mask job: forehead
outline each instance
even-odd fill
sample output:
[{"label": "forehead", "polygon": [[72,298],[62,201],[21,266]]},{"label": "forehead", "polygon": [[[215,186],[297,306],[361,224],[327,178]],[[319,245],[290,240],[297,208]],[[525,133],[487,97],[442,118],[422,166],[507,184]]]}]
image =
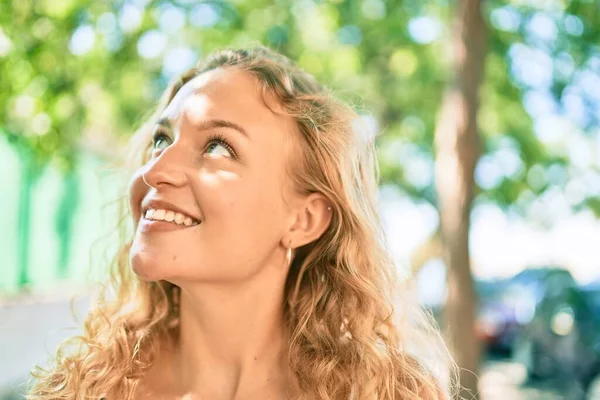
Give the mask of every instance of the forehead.
[{"label": "forehead", "polygon": [[282,134],[289,133],[293,130],[295,124],[292,118],[279,113],[281,106],[275,101],[269,101],[269,108],[265,103],[258,80],[248,72],[232,67],[227,68],[220,68],[203,73],[183,85],[163,113],[163,117],[176,121],[185,116],[192,122],[199,122],[206,119],[223,119],[242,125],[251,135],[252,131],[259,130]]}]

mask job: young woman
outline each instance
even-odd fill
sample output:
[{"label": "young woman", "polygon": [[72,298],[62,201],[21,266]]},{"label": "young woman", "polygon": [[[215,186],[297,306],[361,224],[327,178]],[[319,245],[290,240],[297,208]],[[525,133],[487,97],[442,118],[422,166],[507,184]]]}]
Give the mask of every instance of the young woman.
[{"label": "young woman", "polygon": [[115,261],[114,297],[102,297],[86,319],[84,334],[64,346],[50,370],[33,372],[36,380],[29,394],[30,399],[276,399],[450,399],[449,373],[453,365],[436,333],[395,275],[377,209],[377,165],[373,139],[360,130],[357,115],[286,58],[265,48],[219,51],[169,85],[156,112],[132,139],[134,171],[128,187],[128,214],[134,226]]}]

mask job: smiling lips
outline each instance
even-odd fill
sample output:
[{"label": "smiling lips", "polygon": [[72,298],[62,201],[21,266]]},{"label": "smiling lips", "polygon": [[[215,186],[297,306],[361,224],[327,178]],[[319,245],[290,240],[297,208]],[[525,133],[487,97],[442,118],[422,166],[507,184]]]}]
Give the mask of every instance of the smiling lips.
[{"label": "smiling lips", "polygon": [[146,220],[161,221],[169,222],[175,224],[189,227],[197,225],[201,222],[197,221],[192,218],[181,213],[170,210],[160,209],[151,209],[146,210],[144,217]]}]

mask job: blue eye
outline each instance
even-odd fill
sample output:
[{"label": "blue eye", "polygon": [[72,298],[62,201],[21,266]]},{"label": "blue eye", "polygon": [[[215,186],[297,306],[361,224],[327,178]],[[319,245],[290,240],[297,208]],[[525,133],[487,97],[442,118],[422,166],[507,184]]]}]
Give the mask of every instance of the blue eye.
[{"label": "blue eye", "polygon": [[[214,134],[209,137],[207,141],[206,153],[216,156],[221,156],[228,157],[233,159],[237,158],[236,152],[226,138],[219,134]],[[151,150],[165,150],[172,142],[168,135],[160,131],[156,131],[153,136],[151,146]]]},{"label": "blue eye", "polygon": [[213,150],[219,148],[219,147],[225,151],[227,153],[219,152],[222,153],[217,155],[231,156],[228,149],[224,146],[218,143],[214,142],[208,146],[207,152],[209,153]]},{"label": "blue eye", "polygon": [[206,151],[208,153],[210,153],[216,149],[220,148],[223,150],[218,150],[218,152],[212,154],[233,158],[234,159],[236,158],[236,154],[229,142],[222,135],[216,134],[211,136],[208,140],[208,145]]},{"label": "blue eye", "polygon": [[[168,136],[163,133],[159,132],[158,132],[154,134],[152,142],[152,148],[153,150],[158,149],[163,149],[164,151],[164,148],[168,147],[170,140]],[[160,147],[158,146],[163,146],[165,147]]]}]

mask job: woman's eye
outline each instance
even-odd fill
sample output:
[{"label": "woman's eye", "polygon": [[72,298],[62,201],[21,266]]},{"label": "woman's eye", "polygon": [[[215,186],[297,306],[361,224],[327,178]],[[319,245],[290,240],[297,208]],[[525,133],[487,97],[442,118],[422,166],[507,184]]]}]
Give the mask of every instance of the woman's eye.
[{"label": "woman's eye", "polygon": [[229,141],[221,134],[213,134],[207,139],[208,145],[205,151],[209,154],[215,156],[223,156],[228,157],[232,159],[236,159],[236,153]]},{"label": "woman's eye", "polygon": [[163,150],[167,147],[168,147],[170,139],[165,135],[163,134],[158,134],[154,136],[152,146],[153,150],[159,149],[163,149]]},{"label": "woman's eye", "polygon": [[214,141],[208,145],[206,152],[213,155],[232,157],[231,151],[224,145],[218,142]]}]

